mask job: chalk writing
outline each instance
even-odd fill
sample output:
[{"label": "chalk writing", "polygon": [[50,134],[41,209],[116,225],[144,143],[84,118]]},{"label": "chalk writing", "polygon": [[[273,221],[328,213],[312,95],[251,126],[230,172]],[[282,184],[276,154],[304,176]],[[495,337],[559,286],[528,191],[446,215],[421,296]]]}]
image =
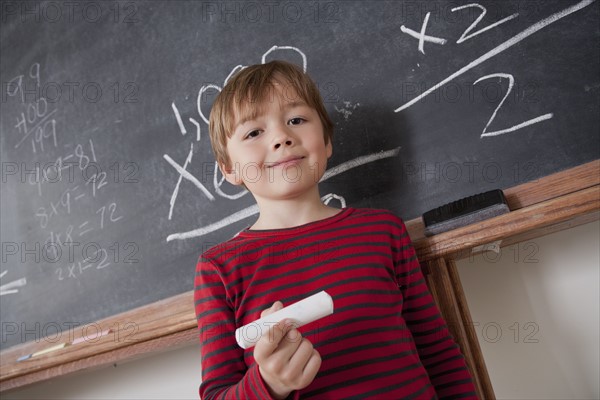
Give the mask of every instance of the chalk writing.
[{"label": "chalk writing", "polygon": [[[413,99],[393,111],[398,112],[402,111],[410,107],[436,90],[450,82],[459,76],[508,49],[533,34],[547,26],[563,18],[592,4],[596,0],[583,0],[538,22],[479,57],[467,65]],[[514,83],[514,78],[509,74],[492,74],[478,79],[475,84],[480,81],[492,77],[499,77],[509,79],[509,90],[494,112],[494,113],[483,130],[481,137],[488,137],[495,136],[521,129],[527,126],[547,120],[553,117],[552,113],[545,114],[509,128],[492,132],[487,132],[487,129],[495,117],[497,112],[510,92],[511,88]],[[481,33],[508,21],[516,17],[516,13],[472,34],[467,36],[467,35],[481,20],[485,14],[486,9],[478,4],[471,4],[454,8],[452,11],[458,10],[470,7],[477,7],[483,10],[475,22],[471,24],[456,43],[461,43]],[[424,39],[424,28],[419,38],[421,43]]]},{"label": "chalk writing", "polygon": [[510,74],[496,73],[498,74],[491,74],[480,78],[472,84],[474,85],[483,80],[497,77],[507,79],[509,80],[509,84],[507,92],[494,111],[488,122],[484,128],[481,137],[497,136],[506,133],[515,131],[538,122],[552,118],[554,114],[550,113],[546,114],[529,120],[509,128],[491,132],[486,132],[489,126],[495,118],[498,111],[502,106],[506,99],[509,95],[514,85],[514,77]]},{"label": "chalk writing", "polygon": [[464,32],[461,36],[455,43],[459,44],[478,35],[502,24],[512,19],[516,18],[520,14],[516,13],[509,16],[486,27],[474,32],[469,35],[469,34],[481,21],[485,16],[487,12],[487,9],[479,4],[473,3],[451,9],[452,12],[456,12],[456,11],[474,7],[482,10],[479,16]]},{"label": "chalk writing", "polygon": [[501,53],[534,33],[556,21],[591,4],[594,0],[585,0],[560,12],[554,14],[546,18],[530,27],[494,48],[443,80],[412,100],[394,110],[395,112],[399,112],[413,105],[439,88],[444,85],[473,68]]},{"label": "chalk writing", "polygon": [[339,207],[344,208],[346,207],[346,202],[344,197],[331,193],[328,194],[322,197],[322,200],[324,204],[329,205],[332,200],[337,200],[339,203]]},{"label": "chalk writing", "polygon": [[[25,277],[14,281],[9,282],[5,284],[0,285],[0,296],[11,294],[14,294],[19,292],[18,288],[26,285],[27,281]],[[0,274],[0,280],[8,273],[7,269]]]},{"label": "chalk writing", "polygon": [[181,119],[181,117],[178,109],[175,104],[176,103],[172,103],[172,108],[178,123],[178,125],[183,136],[184,135],[187,133],[187,131]]},{"label": "chalk writing", "polygon": [[402,25],[401,26],[401,31],[419,40],[418,51],[425,55],[424,48],[424,43],[425,41],[437,44],[444,45],[447,41],[446,39],[425,35],[425,33],[431,12],[428,12],[425,17],[420,32],[415,31]]},{"label": "chalk writing", "polygon": [[280,46],[274,45],[274,46],[270,48],[267,52],[264,53],[261,59],[261,63],[264,64],[267,62],[267,56],[277,51],[283,51],[290,50],[297,53],[301,56],[302,60],[303,71],[306,72],[307,70],[307,58],[304,52],[299,49],[299,48],[291,46]]},{"label": "chalk writing", "polygon": [[191,162],[191,160],[193,153],[193,144],[190,144],[190,150],[187,157],[183,167],[182,167],[173,160],[166,154],[162,157],[178,171],[180,175],[178,183],[172,197],[172,204],[174,204],[180,182],[181,182],[181,178],[185,178],[191,182],[203,192],[203,193],[209,200],[214,201],[215,199],[214,197],[199,180],[186,170],[187,165]]},{"label": "chalk writing", "polygon": [[[85,271],[100,270],[117,263],[132,264],[140,262],[135,257],[139,250],[138,245],[132,241],[122,245],[116,242],[107,247],[103,247],[94,242],[84,244],[80,251],[83,259],[66,266],[60,266],[53,271],[59,281],[69,280],[69,278],[78,279]],[[69,259],[72,259],[77,247],[82,244],[76,242],[74,243],[68,243],[70,252]]]},{"label": "chalk writing", "polygon": [[[92,199],[97,199],[109,184],[109,172],[116,181],[120,181],[120,166],[113,164],[108,171],[103,171],[100,167],[94,143],[91,138],[81,143],[74,143],[61,139],[59,102],[50,102],[33,89],[45,85],[42,75],[43,69],[41,63],[32,63],[27,73],[16,76],[7,83],[5,98],[19,101],[19,108],[14,131],[16,137],[14,148],[27,150],[25,143],[30,143],[30,156],[35,162],[33,168],[24,167],[27,176],[26,182],[30,185],[34,185],[39,202],[33,214],[45,236],[44,247],[37,243],[23,243],[26,254],[32,247],[35,260],[39,264],[40,255],[44,255],[44,261],[58,264],[55,269],[57,279],[62,281],[65,276],[72,276],[75,270],[82,272],[90,268],[90,265],[95,263],[97,271],[111,264],[103,254],[107,251],[98,246],[92,258],[85,254],[79,260],[72,257],[68,260],[70,267],[60,257],[63,249],[78,243],[75,239],[88,235],[93,231],[101,231],[110,225],[124,219],[124,214],[115,201],[105,200],[104,204],[93,206]],[[2,285],[2,293],[17,293],[13,281],[8,286]],[[34,275],[31,279],[40,278],[44,275]],[[36,95],[34,99],[29,99],[34,91]],[[42,167],[40,161],[47,161]],[[128,180],[129,174],[124,181]]]}]

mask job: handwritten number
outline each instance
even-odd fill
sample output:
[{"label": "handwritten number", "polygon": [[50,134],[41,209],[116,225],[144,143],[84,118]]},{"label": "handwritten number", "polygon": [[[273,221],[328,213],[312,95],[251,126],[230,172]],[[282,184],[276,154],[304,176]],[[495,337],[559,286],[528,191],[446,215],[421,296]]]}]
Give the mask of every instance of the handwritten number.
[{"label": "handwritten number", "polygon": [[487,12],[486,8],[476,3],[471,3],[473,4],[469,4],[451,9],[452,13],[463,9],[475,7],[481,9],[481,13],[477,19],[468,27],[457,41],[456,43],[459,44],[482,33],[510,20],[518,16],[518,13],[513,14],[497,22],[479,30],[472,33],[473,34],[468,35],[481,21],[483,19]]},{"label": "handwritten number", "polygon": [[536,123],[552,118],[554,114],[550,113],[529,120],[506,129],[488,132],[487,129],[495,118],[498,111],[502,106],[512,90],[514,83],[514,78],[512,74],[499,73],[491,74],[480,78],[472,84],[475,85],[485,79],[500,78],[508,79],[509,83],[507,92],[494,111],[492,115],[482,132],[481,137],[487,137],[496,136],[515,131]]},{"label": "handwritten number", "polygon": [[110,215],[110,220],[111,222],[115,222],[121,219],[124,216],[120,216],[115,218],[114,215],[114,214],[116,210],[116,203],[112,203],[109,205]]},{"label": "handwritten number", "polygon": [[98,269],[102,269],[110,265],[110,262],[107,262],[108,256],[107,251],[104,249],[100,249],[100,253],[101,251],[103,255],[104,256],[99,263],[96,268]]},{"label": "handwritten number", "polygon": [[[101,174],[94,174],[87,180],[86,184],[92,183],[92,196],[95,197],[96,195],[96,191],[100,189],[103,186],[107,184],[106,180],[106,176],[107,176],[106,172],[103,171],[99,173]],[[99,181],[100,182],[96,185],[97,184],[95,183]]]},{"label": "handwritten number", "polygon": [[[116,202],[115,204],[114,202],[109,204],[109,208],[110,214],[109,219],[111,222],[115,222],[121,219],[123,216],[116,217],[116,219],[114,215],[116,210]],[[97,210],[96,214],[100,213],[100,229],[103,229],[104,225],[104,213],[106,208],[107,207],[103,206]]]}]

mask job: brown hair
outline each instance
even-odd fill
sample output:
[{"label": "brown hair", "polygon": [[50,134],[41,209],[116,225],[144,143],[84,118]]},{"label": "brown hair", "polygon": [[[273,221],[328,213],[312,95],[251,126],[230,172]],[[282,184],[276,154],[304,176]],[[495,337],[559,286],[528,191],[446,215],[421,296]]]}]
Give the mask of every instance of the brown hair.
[{"label": "brown hair", "polygon": [[215,100],[212,107],[209,120],[209,134],[214,154],[218,164],[227,167],[229,163],[229,158],[227,152],[227,140],[231,137],[236,124],[241,118],[248,117],[255,118],[259,111],[260,102],[272,96],[275,85],[283,85],[283,93],[287,94],[289,88],[293,89],[295,95],[305,102],[309,106],[317,111],[323,126],[325,144],[329,143],[333,136],[333,124],[326,110],[317,87],[308,75],[304,73],[300,67],[284,61],[272,61],[265,64],[252,65],[241,70],[230,79]]}]

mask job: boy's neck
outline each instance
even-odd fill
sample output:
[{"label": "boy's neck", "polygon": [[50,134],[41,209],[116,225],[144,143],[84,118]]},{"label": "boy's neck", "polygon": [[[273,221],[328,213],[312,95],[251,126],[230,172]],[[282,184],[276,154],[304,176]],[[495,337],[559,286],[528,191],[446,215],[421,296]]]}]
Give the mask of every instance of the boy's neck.
[{"label": "boy's neck", "polygon": [[296,198],[288,200],[282,200],[270,201],[267,199],[257,199],[260,212],[258,220],[249,228],[254,230],[279,229],[291,228],[331,217],[337,214],[341,210],[323,204],[318,194],[307,199],[302,199]]}]

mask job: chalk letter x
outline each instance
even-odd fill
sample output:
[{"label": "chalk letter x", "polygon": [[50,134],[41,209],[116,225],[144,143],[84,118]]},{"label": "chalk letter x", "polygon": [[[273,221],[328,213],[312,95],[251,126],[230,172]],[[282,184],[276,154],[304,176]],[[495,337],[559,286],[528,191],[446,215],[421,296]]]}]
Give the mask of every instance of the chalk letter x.
[{"label": "chalk letter x", "polygon": [[446,39],[439,38],[425,35],[425,33],[431,12],[428,12],[425,17],[420,33],[413,30],[402,25],[401,27],[401,31],[419,40],[418,50],[424,54],[424,43],[425,41],[442,45],[446,44]]}]

